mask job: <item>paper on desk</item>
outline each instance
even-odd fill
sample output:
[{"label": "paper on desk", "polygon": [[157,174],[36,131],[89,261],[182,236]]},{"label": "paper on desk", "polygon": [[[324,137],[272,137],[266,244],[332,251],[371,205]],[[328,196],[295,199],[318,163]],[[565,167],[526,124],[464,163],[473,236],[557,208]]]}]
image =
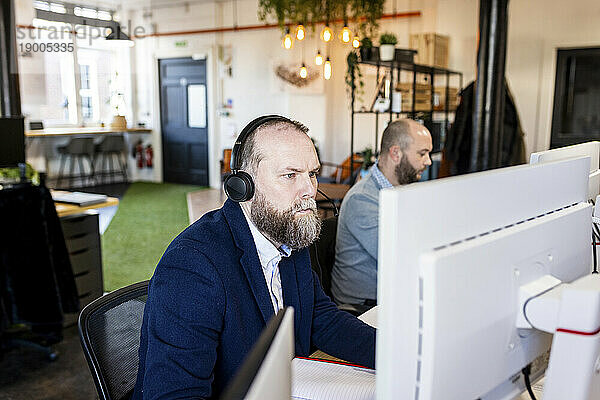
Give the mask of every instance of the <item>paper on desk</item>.
[{"label": "paper on desk", "polygon": [[378,306],[376,306],[360,315],[358,318],[365,323],[375,328],[377,328],[377,314]]},{"label": "paper on desk", "polygon": [[334,400],[338,399],[349,400],[368,400],[375,399],[375,374],[374,370],[329,362],[307,359],[295,358],[292,362],[292,399],[305,400]]}]

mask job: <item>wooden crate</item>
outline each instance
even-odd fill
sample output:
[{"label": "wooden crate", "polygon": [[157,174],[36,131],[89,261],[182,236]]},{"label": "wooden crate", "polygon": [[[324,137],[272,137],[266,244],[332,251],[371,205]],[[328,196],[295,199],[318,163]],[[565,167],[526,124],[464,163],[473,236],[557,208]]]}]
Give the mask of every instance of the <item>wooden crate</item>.
[{"label": "wooden crate", "polygon": [[449,38],[450,37],[434,33],[424,33],[420,34],[411,34],[409,47],[418,51],[415,57],[415,63],[443,68],[448,68],[448,58]]},{"label": "wooden crate", "polygon": [[[445,99],[446,91],[445,87],[435,87],[435,95],[439,101],[434,101],[434,109],[437,111],[441,111],[445,110],[445,103],[446,103]],[[449,100],[449,111],[455,111],[460,101],[459,94],[459,88],[450,87],[448,88]]]},{"label": "wooden crate", "polygon": [[[412,92],[413,88],[413,84],[409,82],[400,82],[396,84],[396,91],[405,91]],[[418,94],[420,92],[425,92],[430,93],[431,87],[431,85],[429,84],[416,83],[415,88]]]},{"label": "wooden crate", "polygon": [[[430,84],[421,84],[417,83],[415,87],[415,111],[430,111],[432,97]],[[412,108],[413,92],[413,83],[399,82],[395,86],[395,90],[401,93],[402,102],[401,105],[403,111],[410,111]],[[445,110],[446,86],[434,86],[433,105],[434,111],[441,111]],[[454,110],[457,108],[459,101],[459,89],[455,87],[448,87],[449,100],[449,110]]]}]

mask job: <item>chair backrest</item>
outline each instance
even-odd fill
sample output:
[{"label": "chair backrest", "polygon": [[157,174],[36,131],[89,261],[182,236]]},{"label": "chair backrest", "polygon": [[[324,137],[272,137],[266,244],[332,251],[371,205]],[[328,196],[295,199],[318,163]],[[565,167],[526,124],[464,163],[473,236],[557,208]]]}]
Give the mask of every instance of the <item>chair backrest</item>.
[{"label": "chair backrest", "polygon": [[221,174],[225,174],[231,172],[230,164],[231,160],[232,149],[223,149],[223,157],[221,167]]},{"label": "chair backrest", "polygon": [[[348,183],[346,182],[352,175],[350,172],[350,157],[347,157],[338,167],[335,172],[330,177],[335,178],[336,183]],[[363,161],[362,155],[355,153],[353,156],[354,162],[353,167],[353,172],[361,169]]]},{"label": "chair backrest", "polygon": [[108,135],[98,144],[96,150],[100,152],[123,152],[125,149],[125,141],[123,135]]},{"label": "chair backrest", "polygon": [[140,334],[148,288],[148,281],[144,281],[117,290],[101,297],[88,304],[80,314],[78,324],[81,344],[97,389],[98,395],[101,400],[118,400],[129,398],[135,386],[139,362],[138,353],[140,342]]},{"label": "chair backrest", "polygon": [[335,249],[337,230],[337,225],[338,217],[333,217],[325,218],[322,223],[321,232],[319,238],[314,245],[310,246],[309,251],[311,259],[311,267],[318,275],[324,291],[329,297],[333,299],[331,292],[331,273],[335,260]]},{"label": "chair backrest", "polygon": [[72,138],[66,146],[66,150],[68,154],[84,154],[93,155],[94,151],[94,138],[90,137],[84,137],[80,138]]}]

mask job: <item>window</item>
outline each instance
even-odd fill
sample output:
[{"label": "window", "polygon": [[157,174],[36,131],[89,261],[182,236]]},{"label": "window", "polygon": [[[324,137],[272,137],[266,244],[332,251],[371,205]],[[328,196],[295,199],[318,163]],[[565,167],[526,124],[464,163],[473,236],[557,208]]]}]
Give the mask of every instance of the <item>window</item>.
[{"label": "window", "polygon": [[82,117],[85,121],[86,120],[92,119],[94,114],[93,112],[92,97],[88,96],[83,96],[81,97]]},{"label": "window", "polygon": [[[36,29],[16,28],[25,30],[17,35],[18,43],[26,44],[41,43],[63,43],[71,46],[69,51],[53,52],[32,52],[26,53],[23,49],[19,56],[19,69],[21,80],[22,112],[31,120],[42,120],[47,127],[83,124],[92,125],[110,122],[117,112],[131,118],[131,100],[130,61],[129,49],[121,49],[106,44],[104,39],[86,35],[90,30],[83,29],[78,32],[86,34],[75,37],[70,33],[73,28],[70,24],[37,18],[33,18],[32,24]],[[112,20],[112,13],[89,7],[67,7],[67,13],[74,13],[75,8],[82,14],[95,12],[99,20]],[[45,11],[47,17],[51,17],[48,12],[52,10],[52,2],[38,0],[33,3],[37,12]],[[82,18],[73,14],[73,18]]]},{"label": "window", "polygon": [[89,74],[90,66],[88,65],[82,65],[80,63],[81,88],[82,89],[90,89],[90,78]]},{"label": "window", "polygon": [[583,48],[581,49],[559,49],[557,53],[557,65],[551,140],[551,148],[560,147],[595,140],[600,140],[600,115],[598,111],[600,107],[600,48]]}]

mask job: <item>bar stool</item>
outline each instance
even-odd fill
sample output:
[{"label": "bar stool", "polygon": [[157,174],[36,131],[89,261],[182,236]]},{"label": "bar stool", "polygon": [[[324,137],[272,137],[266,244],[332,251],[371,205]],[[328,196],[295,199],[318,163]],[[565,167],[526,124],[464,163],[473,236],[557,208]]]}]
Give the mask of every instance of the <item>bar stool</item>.
[{"label": "bar stool", "polygon": [[[123,135],[110,135],[103,138],[103,140],[95,146],[95,159],[97,175],[101,183],[105,183],[103,177],[107,176],[111,178],[109,183],[113,183],[113,177],[117,175],[121,175],[124,182],[127,182],[127,161],[124,155],[125,143]],[[118,169],[116,169],[113,163],[114,159],[118,165]]]},{"label": "bar stool", "polygon": [[[90,137],[86,137],[84,138],[72,138],[69,143],[63,146],[59,146],[57,150],[61,157],[58,177],[57,180],[57,186],[61,187],[61,182],[65,179],[67,179],[70,187],[76,179],[80,179],[83,187],[84,179],[93,182],[94,172],[93,156],[94,154],[94,139]],[[64,176],[64,169],[67,157],[70,159],[69,168],[69,176]],[[89,165],[90,173],[86,175],[83,163],[83,159],[86,159]],[[74,175],[75,164],[77,160],[79,168],[78,175]]]}]

